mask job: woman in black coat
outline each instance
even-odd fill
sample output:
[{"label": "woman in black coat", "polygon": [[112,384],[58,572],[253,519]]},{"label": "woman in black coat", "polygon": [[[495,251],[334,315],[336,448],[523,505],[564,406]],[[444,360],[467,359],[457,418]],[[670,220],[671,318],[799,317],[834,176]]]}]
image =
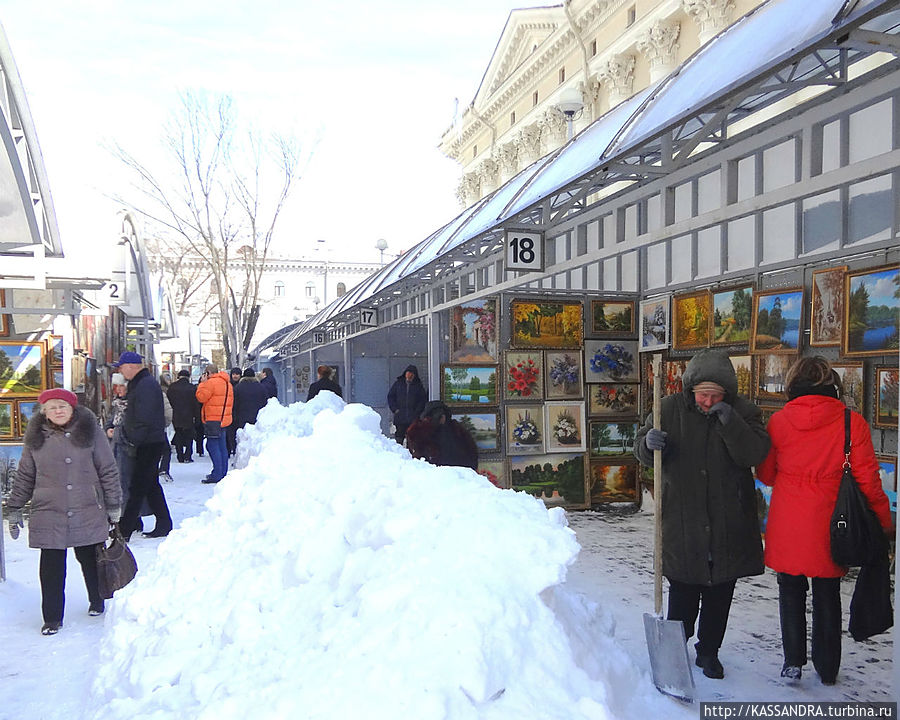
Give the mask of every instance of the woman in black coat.
[{"label": "woman in black coat", "polygon": [[248,424],[256,424],[258,412],[267,404],[269,397],[266,390],[259,381],[252,369],[248,368],[243,371],[243,375],[235,388],[233,412],[234,420],[233,424],[236,430],[241,428]]},{"label": "woman in black coat", "polygon": [[471,435],[463,425],[452,418],[450,409],[441,401],[433,401],[426,404],[420,418],[410,425],[407,431],[407,445],[410,452],[414,457],[423,459],[434,465],[467,467],[477,470],[478,458],[477,446]]}]

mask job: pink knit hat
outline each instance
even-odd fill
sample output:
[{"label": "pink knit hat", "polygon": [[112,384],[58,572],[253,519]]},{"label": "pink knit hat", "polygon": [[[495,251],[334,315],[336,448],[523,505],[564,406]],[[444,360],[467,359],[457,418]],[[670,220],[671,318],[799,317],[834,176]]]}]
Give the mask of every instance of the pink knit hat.
[{"label": "pink knit hat", "polygon": [[53,389],[46,390],[39,395],[38,402],[42,405],[50,400],[57,399],[62,400],[68,403],[74,408],[78,406],[78,400],[76,394],[68,390],[61,388],[55,388]]}]

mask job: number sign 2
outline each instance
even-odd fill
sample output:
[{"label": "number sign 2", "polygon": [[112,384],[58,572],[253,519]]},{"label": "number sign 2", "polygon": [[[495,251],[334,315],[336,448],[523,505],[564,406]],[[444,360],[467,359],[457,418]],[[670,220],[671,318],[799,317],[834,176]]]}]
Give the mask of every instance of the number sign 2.
[{"label": "number sign 2", "polygon": [[507,230],[505,234],[505,244],[506,248],[505,263],[507,270],[530,271],[544,271],[543,242],[543,233],[538,232]]},{"label": "number sign 2", "polygon": [[108,282],[102,287],[102,292],[106,297],[109,306],[125,305],[126,301],[123,284],[119,282]]},{"label": "number sign 2", "polygon": [[378,327],[378,322],[377,311],[372,308],[361,308],[360,311],[359,321],[361,327]]}]

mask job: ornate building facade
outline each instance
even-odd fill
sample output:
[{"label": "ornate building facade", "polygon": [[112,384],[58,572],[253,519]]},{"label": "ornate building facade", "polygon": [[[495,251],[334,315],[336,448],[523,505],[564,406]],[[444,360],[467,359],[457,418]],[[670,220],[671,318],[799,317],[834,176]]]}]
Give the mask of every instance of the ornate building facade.
[{"label": "ornate building facade", "polygon": [[626,99],[662,79],[709,40],[746,13],[761,4],[761,0],[572,0],[560,5],[512,10],[475,97],[441,138],[440,150],[461,165],[462,177],[456,193],[463,208],[489,194],[532,163],[564,144],[568,137],[567,120],[557,105],[574,92],[584,108],[573,116],[572,129],[577,132]]}]

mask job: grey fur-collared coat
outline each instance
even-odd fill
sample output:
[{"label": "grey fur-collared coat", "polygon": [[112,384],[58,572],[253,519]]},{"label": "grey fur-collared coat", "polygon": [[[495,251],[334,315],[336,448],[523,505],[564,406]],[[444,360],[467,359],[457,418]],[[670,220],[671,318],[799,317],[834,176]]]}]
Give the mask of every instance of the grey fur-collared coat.
[{"label": "grey fur-collared coat", "polygon": [[116,465],[109,443],[94,414],[88,408],[76,407],[69,424],[64,428],[57,429],[48,422],[42,412],[35,414],[27,426],[22,454],[8,502],[9,509],[20,509],[31,499],[32,507],[29,523],[29,547],[44,549],[62,549],[95,544],[107,540],[109,528],[107,510],[121,507],[121,489]]}]

